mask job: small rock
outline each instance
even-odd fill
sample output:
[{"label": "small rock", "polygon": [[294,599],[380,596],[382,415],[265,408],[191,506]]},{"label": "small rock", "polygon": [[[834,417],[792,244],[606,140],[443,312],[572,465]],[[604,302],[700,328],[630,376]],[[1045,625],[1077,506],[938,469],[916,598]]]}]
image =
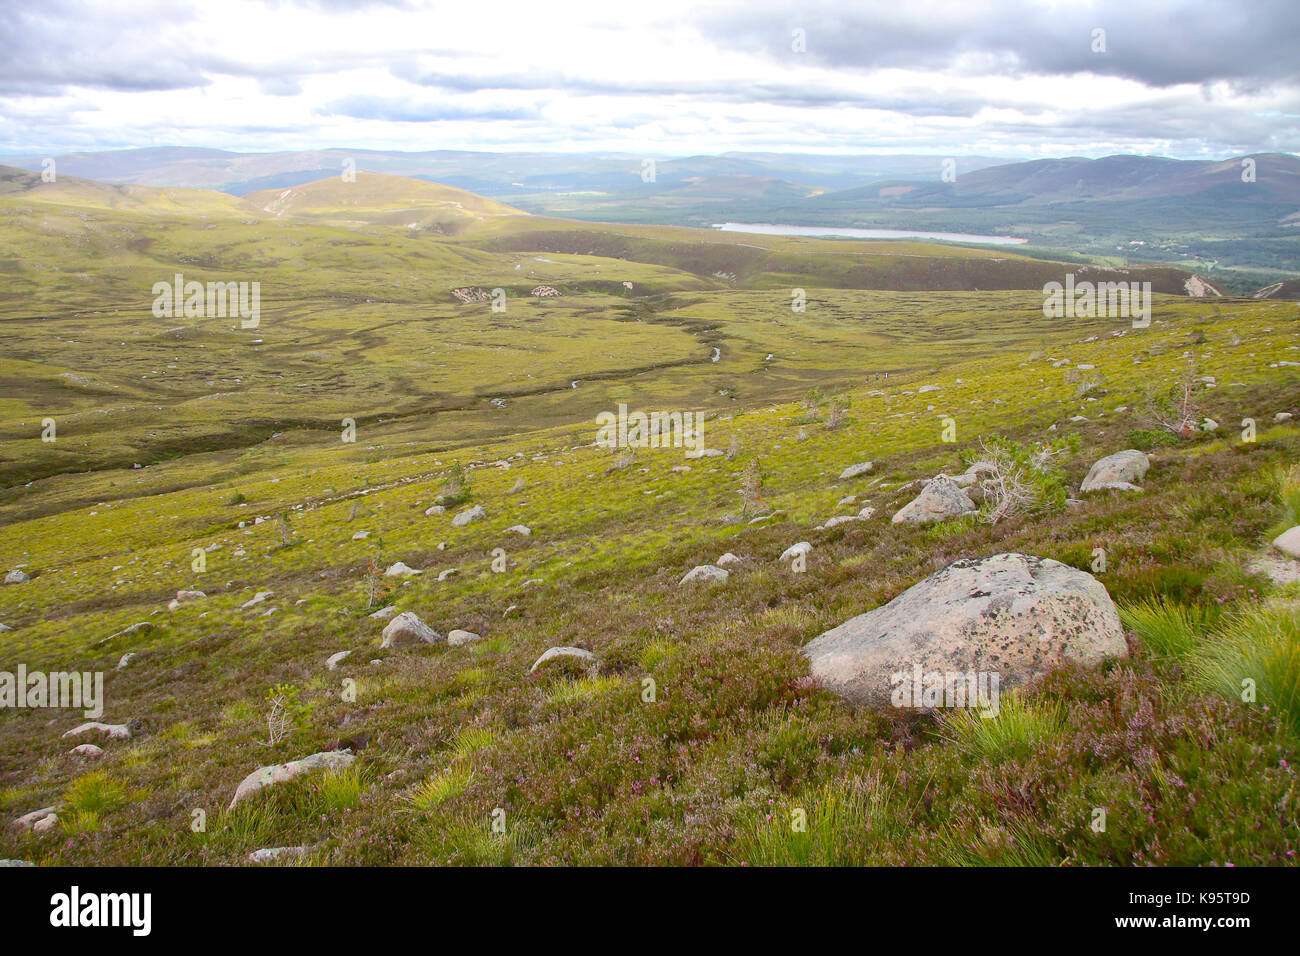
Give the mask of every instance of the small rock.
[{"label": "small rock", "polygon": [[398,609],[394,604],[380,609],[368,615],[369,619],[382,620],[388,620],[398,613]]},{"label": "small rock", "polygon": [[34,824],[47,817],[55,815],[57,808],[50,806],[33,811],[20,817],[13,821],[13,825],[20,830],[29,831],[33,829]]},{"label": "small rock", "polygon": [[448,634],[446,639],[449,646],[460,646],[470,644],[478,641],[482,639],[478,634],[461,629],[453,629]]},{"label": "small rock", "polygon": [[351,540],[364,540],[370,536],[371,532],[367,530],[360,530],[355,533],[352,536]]},{"label": "small rock", "polygon": [[425,623],[413,612],[402,612],[394,617],[383,630],[381,647],[385,648],[411,645],[440,643],[444,638]]},{"label": "small rock", "polygon": [[385,572],[385,576],[396,576],[407,577],[423,573],[422,571],[411,568],[400,560],[389,567]]},{"label": "small rock", "polygon": [[595,672],[598,667],[598,661],[593,653],[584,649],[570,646],[559,646],[549,648],[538,658],[530,668],[529,673],[533,673],[541,666],[557,660],[570,659],[578,661],[590,672]]},{"label": "small rock", "polygon": [[1272,543],[1275,548],[1295,558],[1300,558],[1300,524],[1289,529],[1274,539]]},{"label": "small rock", "polygon": [[873,462],[869,461],[848,466],[844,469],[839,476],[840,480],[852,479],[867,473],[873,468]]},{"label": "small rock", "polygon": [[714,562],[716,566],[722,568],[741,563],[742,559],[731,552],[727,552],[722,555]]},{"label": "small rock", "polygon": [[1291,412],[1277,412],[1273,418],[1273,423],[1283,423],[1291,420],[1293,416]]},{"label": "small rock", "polygon": [[1091,468],[1080,487],[1081,493],[1106,488],[1119,488],[1123,490],[1138,490],[1134,484],[1143,478],[1147,472],[1150,464],[1148,456],[1139,450],[1129,449],[1101,458]]},{"label": "small rock", "polygon": [[714,565],[702,565],[694,568],[685,575],[678,584],[682,585],[698,581],[704,581],[708,583],[722,583],[726,581],[729,575],[728,571]]},{"label": "small rock", "polygon": [[801,554],[806,555],[811,552],[812,548],[811,544],[806,541],[801,541],[789,547],[780,555],[779,560],[783,562],[792,560]]},{"label": "small rock", "polygon": [[92,731],[106,734],[111,739],[129,739],[133,736],[129,725],[123,724],[113,725],[97,721],[89,721],[81,724],[63,734],[63,738],[76,737]]},{"label": "small rock", "polygon": [[122,655],[117,664],[115,670],[122,670],[126,668],[132,659],[136,656],[136,652],[129,652]]},{"label": "small rock", "polygon": [[69,754],[84,760],[93,760],[105,756],[105,751],[97,745],[85,743],[77,746],[70,750]]},{"label": "small rock", "polygon": [[437,579],[440,582],[444,581],[451,576],[457,573],[457,568],[449,568],[439,572]]},{"label": "small rock", "polygon": [[302,759],[281,764],[261,767],[246,776],[238,786],[228,809],[232,809],[242,800],[268,786],[286,782],[311,771],[318,770],[345,769],[356,760],[355,755],[345,751],[318,752]]},{"label": "small rock", "polygon": [[250,862],[257,864],[275,862],[280,860],[299,859],[307,853],[307,848],[303,846],[292,846],[288,847],[262,848],[251,852],[248,858]]},{"label": "small rock", "polygon": [[349,650],[345,650],[336,653],[327,658],[326,663],[327,670],[334,670],[344,660],[350,656],[353,652]]},{"label": "small rock", "polygon": [[19,569],[12,569],[5,575],[4,584],[15,584],[30,582],[30,575]]},{"label": "small rock", "polygon": [[946,476],[940,475],[929,481],[919,495],[897,512],[892,519],[892,523],[922,523],[938,521],[975,512],[976,507],[964,490]]},{"label": "small rock", "polygon": [[517,524],[506,529],[506,533],[513,533],[522,536],[531,536],[531,528],[525,525]]},{"label": "small rock", "polygon": [[476,505],[459,513],[453,518],[451,524],[455,527],[460,527],[481,519],[487,516],[486,510],[480,505]]},{"label": "small rock", "polygon": [[260,591],[255,594],[253,598],[241,605],[241,609],[247,609],[263,602],[269,597],[274,595],[274,591]]},{"label": "small rock", "polygon": [[445,513],[446,509],[443,505],[434,505],[424,510],[424,516],[430,516],[439,515]]}]

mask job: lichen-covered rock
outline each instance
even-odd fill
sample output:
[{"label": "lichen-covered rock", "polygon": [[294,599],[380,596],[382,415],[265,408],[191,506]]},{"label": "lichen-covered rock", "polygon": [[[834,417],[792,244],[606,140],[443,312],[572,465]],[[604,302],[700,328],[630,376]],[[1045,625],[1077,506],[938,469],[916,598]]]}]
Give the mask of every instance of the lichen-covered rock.
[{"label": "lichen-covered rock", "polygon": [[1104,586],[1090,574],[1052,560],[1016,553],[1003,553],[984,558],[957,561],[938,571],[883,606],[853,618],[814,639],[802,650],[811,662],[812,675],[828,689],[853,702],[888,707],[898,673],[924,672],[996,673],[1002,689],[1026,684],[1041,674],[1066,663],[1096,664],[1107,658],[1126,656],[1127,650],[1118,613]]},{"label": "lichen-covered rock", "polygon": [[557,661],[572,660],[577,662],[587,669],[589,673],[594,673],[598,667],[598,661],[593,653],[584,649],[570,646],[558,646],[547,649],[534,663],[530,668],[529,673],[533,673],[544,665]]}]

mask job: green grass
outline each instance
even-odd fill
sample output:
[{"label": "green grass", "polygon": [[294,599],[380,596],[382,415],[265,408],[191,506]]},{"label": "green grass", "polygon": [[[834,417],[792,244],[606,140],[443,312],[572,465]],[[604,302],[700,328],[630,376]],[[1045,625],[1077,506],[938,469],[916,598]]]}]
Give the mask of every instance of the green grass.
[{"label": "green grass", "polygon": [[1220,617],[1217,610],[1209,606],[1187,606],[1157,598],[1152,598],[1140,602],[1120,606],[1119,610],[1122,623],[1140,639],[1148,652],[1159,658],[1182,660],[1190,655],[1204,636]]},{"label": "green grass", "polygon": [[1223,628],[1198,652],[1192,666],[1197,682],[1207,688],[1250,706],[1268,708],[1294,738],[1300,740],[1300,610],[1293,602],[1282,605],[1241,612],[1230,617]]},{"label": "green grass", "polygon": [[945,718],[941,733],[962,751],[981,760],[999,760],[1025,751],[1058,735],[1064,725],[1065,711],[1060,702],[1030,699],[1018,692],[1000,694],[996,716],[985,716],[977,709],[957,709]]}]

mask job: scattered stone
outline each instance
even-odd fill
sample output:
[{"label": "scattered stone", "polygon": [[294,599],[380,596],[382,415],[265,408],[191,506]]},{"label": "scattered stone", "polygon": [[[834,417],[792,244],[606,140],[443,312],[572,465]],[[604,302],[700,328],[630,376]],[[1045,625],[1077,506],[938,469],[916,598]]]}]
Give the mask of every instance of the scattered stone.
[{"label": "scattered stone", "polygon": [[518,525],[514,525],[506,529],[506,533],[513,533],[522,536],[531,536],[531,528],[525,525],[519,524]]},{"label": "scattered stone", "polygon": [[105,757],[105,751],[97,745],[85,743],[76,746],[69,751],[69,754],[77,758],[87,761]]},{"label": "scattered stone", "polygon": [[330,656],[326,661],[326,666],[328,670],[334,670],[343,661],[350,656],[353,652],[349,650],[345,650],[336,653]]},{"label": "scattered stone", "polygon": [[252,772],[241,781],[236,790],[228,809],[233,809],[241,800],[269,786],[289,781],[314,770],[330,770],[347,768],[356,760],[355,755],[345,751],[318,752],[304,758],[279,765],[264,766]]},{"label": "scattered stone", "polygon": [[714,562],[717,567],[723,568],[741,563],[742,559],[738,556],[728,551],[721,556]]},{"label": "scattered stone", "polygon": [[248,858],[250,862],[257,864],[268,863],[282,860],[301,859],[307,852],[307,847],[301,846],[292,846],[288,847],[262,848],[251,852]]},{"label": "scattered stone", "polygon": [[174,610],[186,603],[192,603],[207,598],[204,592],[196,590],[177,590],[175,598],[167,606],[169,610]]},{"label": "scattered stone", "polygon": [[449,646],[460,646],[470,644],[478,641],[482,639],[481,635],[462,629],[454,629],[449,632],[446,639]]},{"label": "scattered stone", "polygon": [[724,583],[727,579],[730,573],[720,567],[706,564],[694,568],[683,577],[679,583],[681,585],[698,581],[703,581],[709,583]]},{"label": "scattered stone", "polygon": [[1147,455],[1139,450],[1128,449],[1105,457],[1096,462],[1091,468],[1080,487],[1081,493],[1108,488],[1117,488],[1121,490],[1138,490],[1135,483],[1142,479],[1148,471],[1150,463]]},{"label": "scattered stone", "polygon": [[49,817],[54,816],[57,821],[56,808],[52,806],[36,810],[22,816],[13,821],[13,825],[20,830],[29,831],[33,829],[35,824]]},{"label": "scattered stone", "polygon": [[385,576],[396,576],[407,577],[422,574],[423,571],[412,569],[403,562],[399,561],[389,567],[385,572]]},{"label": "scattered stone", "polygon": [[1005,553],[979,559],[962,559],[934,573],[883,606],[853,618],[814,639],[802,650],[811,662],[812,674],[823,686],[853,702],[883,707],[891,704],[892,691],[905,685],[911,687],[917,674],[997,674],[1000,690],[1022,685],[1053,668],[1067,663],[1096,664],[1106,658],[1127,656],[1119,615],[1104,586],[1089,574],[1052,560],[1016,553]]},{"label": "scattered stone", "polygon": [[862,520],[859,515],[843,515],[830,518],[822,525],[817,527],[815,530],[824,530],[832,528],[842,524],[854,522]]},{"label": "scattered stone", "polygon": [[457,573],[457,568],[449,568],[442,571],[438,574],[437,580],[441,582],[445,580],[449,577]]},{"label": "scattered stone", "polygon": [[31,832],[39,834],[47,832],[51,830],[59,824],[59,818],[57,814],[51,813],[35,822],[31,827]]},{"label": "scattered stone", "polygon": [[122,670],[126,668],[132,659],[136,656],[136,652],[129,652],[122,655],[117,664],[115,670]]},{"label": "scattered stone", "polygon": [[109,642],[117,638],[137,633],[147,633],[154,630],[154,624],[146,621],[142,621],[133,624],[123,629],[97,641],[91,646],[100,646]]},{"label": "scattered stone", "polygon": [[368,615],[369,618],[377,620],[388,620],[398,613],[398,609],[394,604],[380,609]]},{"label": "scattered stone", "polygon": [[1272,543],[1275,548],[1295,558],[1300,558],[1300,524],[1289,529],[1274,539]]},{"label": "scattered stone", "polygon": [[443,641],[443,637],[425,623],[413,612],[402,612],[395,616],[383,630],[381,647],[385,648],[424,644],[433,644]]},{"label": "scattered stone", "polygon": [[247,609],[263,602],[269,597],[274,595],[274,591],[259,591],[248,601],[241,605],[241,609]]},{"label": "scattered stone", "polygon": [[455,527],[461,527],[486,517],[488,512],[480,505],[476,505],[459,513],[453,518],[451,524]]},{"label": "scattered stone", "polygon": [[1291,412],[1277,412],[1273,418],[1273,423],[1283,423],[1291,420],[1293,416]]},{"label": "scattered stone", "polygon": [[687,451],[684,457],[693,460],[708,457],[720,457],[725,454],[722,450],[711,448],[705,448]]},{"label": "scattered stone", "polygon": [[445,513],[446,509],[443,505],[433,505],[424,511],[424,516],[430,516],[439,515]]},{"label": "scattered stone", "polygon": [[940,474],[926,484],[919,495],[896,513],[892,519],[892,524],[932,522],[975,512],[976,507],[964,490],[948,477]]},{"label": "scattered stone", "polygon": [[20,569],[12,569],[6,575],[4,579],[4,584],[18,584],[30,581],[30,576]]},{"label": "scattered stone", "polygon": [[63,734],[64,738],[76,737],[92,731],[104,733],[111,739],[130,739],[133,734],[128,724],[113,725],[97,721],[90,721],[81,724]]},{"label": "scattered stone", "polygon": [[858,477],[871,471],[873,467],[873,462],[868,461],[849,466],[844,469],[839,476],[840,480],[852,479]]},{"label": "scattered stone", "polygon": [[779,560],[783,562],[792,560],[801,554],[806,555],[811,552],[812,547],[810,543],[806,541],[801,541],[787,548],[780,556]]},{"label": "scattered stone", "polygon": [[36,865],[33,861],[10,859],[0,859],[0,868],[22,868],[35,867]]},{"label": "scattered stone", "polygon": [[356,531],[350,540],[364,540],[370,536],[371,532],[367,530]]},{"label": "scattered stone", "polygon": [[598,661],[593,653],[584,649],[570,646],[558,646],[547,649],[534,663],[530,668],[529,673],[533,673],[541,666],[557,660],[570,659],[575,660],[582,664],[590,673],[594,673],[598,668]]}]

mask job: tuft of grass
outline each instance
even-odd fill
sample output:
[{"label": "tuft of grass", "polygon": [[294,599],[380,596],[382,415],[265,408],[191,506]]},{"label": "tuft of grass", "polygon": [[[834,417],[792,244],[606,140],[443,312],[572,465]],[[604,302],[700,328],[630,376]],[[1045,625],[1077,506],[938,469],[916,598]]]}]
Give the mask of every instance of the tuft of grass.
[{"label": "tuft of grass", "polygon": [[1187,605],[1154,597],[1120,606],[1119,613],[1123,625],[1137,635],[1151,654],[1158,658],[1183,660],[1196,648],[1199,640],[1215,625],[1220,616],[1216,608],[1203,605]]},{"label": "tuft of grass", "polygon": [[453,744],[453,753],[458,758],[467,758],[477,752],[495,747],[498,743],[497,734],[492,728],[480,727],[464,728],[457,734]]},{"label": "tuft of grass", "polygon": [[1300,524],[1300,464],[1294,464],[1287,467],[1280,466],[1273,469],[1267,477],[1270,492],[1278,500],[1281,511],[1278,522],[1269,529],[1266,536],[1271,540],[1290,528]]},{"label": "tuft of grass", "polygon": [[555,705],[571,704],[575,702],[592,700],[607,694],[618,686],[620,682],[615,676],[596,675],[572,679],[566,678],[556,683],[547,694],[548,702]]},{"label": "tuft of grass", "polygon": [[1047,739],[1059,733],[1065,726],[1065,709],[1059,701],[1031,701],[1017,692],[1000,695],[997,716],[982,717],[977,709],[962,709],[954,711],[944,719],[941,735],[961,749],[985,759],[995,759],[1026,750],[1036,742]]},{"label": "tuft of grass", "polygon": [[64,802],[75,811],[94,813],[115,808],[126,802],[128,798],[126,787],[103,771],[93,771],[72,781],[64,795]]},{"label": "tuft of grass", "polygon": [[359,804],[361,795],[365,787],[365,783],[358,769],[353,766],[339,770],[330,770],[320,778],[317,789],[318,796],[325,809],[332,811],[355,808]]},{"label": "tuft of grass", "polygon": [[98,811],[78,809],[60,816],[59,823],[64,832],[70,836],[78,834],[96,832],[100,827],[100,815]]},{"label": "tuft of grass", "polygon": [[1300,739],[1300,612],[1295,605],[1278,604],[1234,613],[1220,632],[1194,655],[1191,665],[1195,680],[1202,686],[1246,703],[1265,706],[1272,710],[1293,736]]},{"label": "tuft of grass", "polygon": [[673,642],[662,639],[656,639],[651,641],[643,647],[639,656],[639,661],[646,670],[653,670],[661,663],[669,659],[677,654],[678,648]]},{"label": "tuft of grass", "polygon": [[440,774],[430,777],[416,788],[408,798],[410,804],[417,810],[427,812],[464,792],[474,781],[474,770],[465,766],[453,766]]},{"label": "tuft of grass", "polygon": [[873,841],[887,841],[902,836],[890,804],[890,791],[879,787],[866,789],[841,783],[824,786],[821,790],[805,795],[742,827],[728,853],[729,860],[740,865],[775,866],[829,866],[862,864]]}]

